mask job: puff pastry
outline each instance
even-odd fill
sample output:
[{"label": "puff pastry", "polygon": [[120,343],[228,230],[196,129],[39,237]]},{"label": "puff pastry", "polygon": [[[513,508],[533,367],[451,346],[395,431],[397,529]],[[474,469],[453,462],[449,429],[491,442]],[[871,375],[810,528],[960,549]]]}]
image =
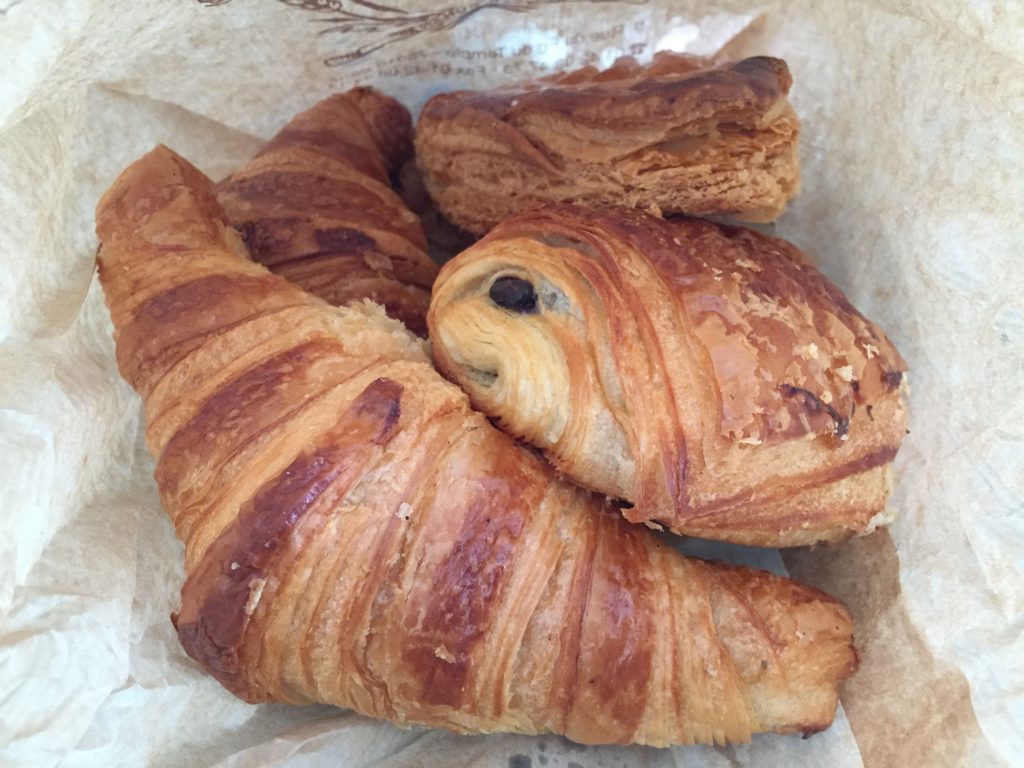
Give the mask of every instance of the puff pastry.
[{"label": "puff pastry", "polygon": [[475,405],[517,435],[542,449],[561,471],[581,484],[634,504],[624,512],[630,520],[664,525],[680,533],[755,545],[786,546],[838,540],[881,523],[890,486],[890,467],[905,432],[907,417],[901,392],[906,364],[884,334],[868,320],[791,244],[747,230],[694,219],[667,221],[634,211],[596,211],[558,207],[524,213],[507,221],[443,268],[434,290],[429,320],[437,366],[469,394]]},{"label": "puff pastry", "polygon": [[176,628],[186,651],[234,693],[250,701],[326,702],[401,724],[417,723],[463,731],[559,732],[578,742],[668,744],[746,740],[756,731],[807,732],[827,727],[835,713],[838,686],[856,667],[849,616],[838,602],[818,591],[766,573],[685,558],[575,486],[556,480],[547,464],[495,429],[429,365],[420,342],[368,303],[333,308],[252,262],[215,198],[211,182],[173,152],[160,147],[127,168],[97,206],[101,280],[114,325],[119,370],[145,400],[148,443],[162,500],[186,549],[186,575]]},{"label": "puff pastry", "polygon": [[388,181],[411,156],[412,125],[408,111],[395,100],[369,88],[358,88],[327,98],[291,120],[253,160],[218,186],[218,196],[232,223],[243,234],[253,259],[335,305],[368,298],[384,306],[388,314],[423,336],[430,288],[438,268],[427,254],[425,240],[417,218],[393,191]]},{"label": "puff pastry", "polygon": [[502,219],[533,204],[562,202],[577,203],[592,207],[627,206],[652,211],[727,216],[746,221],[768,221],[778,217],[799,188],[798,142],[799,122],[787,99],[792,77],[784,61],[760,56],[721,66],[681,54],[661,53],[646,68],[627,58],[603,73],[589,68],[535,82],[480,92],[464,91],[437,95],[427,102],[416,125],[416,152],[428,190],[448,218],[471,233],[482,234]]}]

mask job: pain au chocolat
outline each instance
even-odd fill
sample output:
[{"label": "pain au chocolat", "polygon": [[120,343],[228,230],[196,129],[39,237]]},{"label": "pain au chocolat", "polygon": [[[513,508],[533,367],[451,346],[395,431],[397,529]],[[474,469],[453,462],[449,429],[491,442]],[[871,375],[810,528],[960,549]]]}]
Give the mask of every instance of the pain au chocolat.
[{"label": "pain au chocolat", "polygon": [[469,394],[475,405],[511,432],[540,448],[561,471],[581,484],[632,504],[624,510],[630,520],[665,526],[684,534],[762,546],[786,546],[832,541],[868,531],[885,519],[893,460],[906,431],[907,416],[902,393],[906,364],[887,337],[790,243],[746,229],[695,219],[665,220],[625,209],[600,211],[558,206],[525,212],[506,221],[443,268],[434,289],[428,320],[437,366]]}]

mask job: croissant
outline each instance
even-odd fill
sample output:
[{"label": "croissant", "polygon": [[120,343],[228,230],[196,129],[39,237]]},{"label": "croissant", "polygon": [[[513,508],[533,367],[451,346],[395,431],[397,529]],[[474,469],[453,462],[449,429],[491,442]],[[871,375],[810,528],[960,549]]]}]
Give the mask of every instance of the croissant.
[{"label": "croissant", "polygon": [[249,701],[324,702],[402,724],[416,723],[468,732],[559,732],[578,742],[662,745],[746,740],[756,731],[811,732],[827,727],[835,713],[838,686],[856,667],[849,615],[837,601],[816,590],[763,572],[685,558],[578,487],[556,480],[548,464],[494,428],[428,362],[422,343],[368,302],[335,308],[250,261],[243,241],[229,225],[208,178],[162,146],[127,168],[97,208],[100,278],[114,323],[118,369],[145,400],[146,436],[163,505],[185,547],[186,579],[175,627],[186,651],[231,691]]},{"label": "croissant", "polygon": [[720,66],[689,56],[663,52],[646,68],[627,58],[602,73],[590,67],[532,83],[513,85],[486,92],[463,91],[437,95],[427,102],[418,121],[415,139],[417,161],[423,170],[426,187],[448,219],[472,233],[482,234],[508,216],[536,204],[576,203],[592,207],[625,206],[671,213],[726,215],[744,221],[769,221],[780,215],[799,187],[798,142],[799,122],[786,97],[792,79],[785,61],[762,56]]},{"label": "croissant", "polygon": [[761,546],[787,546],[838,540],[883,523],[893,460],[906,430],[907,416],[900,390],[906,365],[889,340],[789,243],[751,231],[693,219],[666,221],[634,211],[593,212],[569,206],[527,212],[507,221],[445,266],[436,284],[428,318],[437,366],[469,394],[474,404],[513,433],[542,449],[561,471],[583,485],[635,505],[624,512],[631,521],[667,526],[678,533]]},{"label": "croissant", "polygon": [[425,316],[437,267],[427,254],[425,240],[417,218],[391,189],[389,179],[411,156],[412,125],[408,111],[395,100],[369,88],[358,88],[325,99],[289,122],[249,164],[218,185],[218,195],[232,225],[242,233],[253,259],[309,291],[336,305],[367,298],[383,305],[387,313],[421,335],[425,334]]}]

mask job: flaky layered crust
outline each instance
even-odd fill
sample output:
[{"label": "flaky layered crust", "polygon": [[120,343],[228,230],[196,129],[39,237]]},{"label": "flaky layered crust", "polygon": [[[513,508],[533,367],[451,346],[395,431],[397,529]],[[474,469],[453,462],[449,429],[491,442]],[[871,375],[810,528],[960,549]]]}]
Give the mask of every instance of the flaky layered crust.
[{"label": "flaky layered crust", "polygon": [[592,207],[624,206],[670,213],[728,216],[745,221],[769,221],[779,216],[800,187],[797,148],[799,122],[786,97],[792,80],[785,61],[761,56],[722,66],[679,54],[661,53],[645,68],[626,58],[604,72],[589,68],[543,80],[484,92],[461,91],[434,96],[424,107],[416,127],[416,154],[429,192],[449,219],[470,232],[482,234],[510,214],[543,203],[577,203]]},{"label": "flaky layered crust", "polygon": [[[507,221],[444,267],[435,287],[429,321],[437,366],[469,394],[475,405],[517,435],[543,449],[560,470],[584,485],[634,504],[624,512],[630,520],[662,524],[680,533],[762,546],[785,546],[837,540],[872,529],[881,519],[890,487],[890,466],[905,433],[907,416],[900,392],[906,365],[891,343],[791,244],[747,230],[694,219],[667,221],[636,212],[553,208],[528,212]],[[522,313],[497,306],[489,290],[501,277],[520,277],[537,293],[536,309]]]},{"label": "flaky layered crust", "polygon": [[249,701],[325,702],[394,721],[470,731],[559,732],[579,742],[669,744],[746,740],[754,731],[815,731],[833,719],[839,683],[856,667],[849,616],[837,602],[820,592],[769,574],[684,558],[577,487],[556,480],[548,466],[472,411],[463,393],[436,374],[414,337],[369,304],[335,309],[251,262],[203,176],[179,156],[159,147],[127,169],[99,203],[100,276],[115,327],[118,368],[143,398],[161,498],[186,549],[186,581],[175,625],[187,652],[231,690]]},{"label": "flaky layered crust", "polygon": [[242,233],[253,259],[336,306],[367,298],[384,306],[387,313],[423,336],[430,289],[438,269],[426,254],[426,244],[418,219],[392,190],[388,179],[410,158],[412,129],[408,111],[395,100],[369,88],[359,88],[324,99],[289,122],[253,160],[218,186],[218,195],[231,223]]}]

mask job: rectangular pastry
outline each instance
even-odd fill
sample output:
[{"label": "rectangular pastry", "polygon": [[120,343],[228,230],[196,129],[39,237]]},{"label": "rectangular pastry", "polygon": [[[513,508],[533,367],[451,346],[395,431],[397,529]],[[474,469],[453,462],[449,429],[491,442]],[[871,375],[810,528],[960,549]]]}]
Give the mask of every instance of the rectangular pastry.
[{"label": "rectangular pastry", "polygon": [[787,98],[792,79],[785,61],[761,56],[718,66],[694,57],[664,52],[646,67],[626,58],[601,73],[591,67],[538,81],[486,91],[462,91],[437,95],[425,104],[416,129],[416,151],[427,189],[448,219],[474,234],[483,234],[507,216],[537,204],[574,203],[590,207],[627,206],[654,212],[725,216],[741,221],[764,222],[776,219],[799,190],[798,137],[800,124]]}]

